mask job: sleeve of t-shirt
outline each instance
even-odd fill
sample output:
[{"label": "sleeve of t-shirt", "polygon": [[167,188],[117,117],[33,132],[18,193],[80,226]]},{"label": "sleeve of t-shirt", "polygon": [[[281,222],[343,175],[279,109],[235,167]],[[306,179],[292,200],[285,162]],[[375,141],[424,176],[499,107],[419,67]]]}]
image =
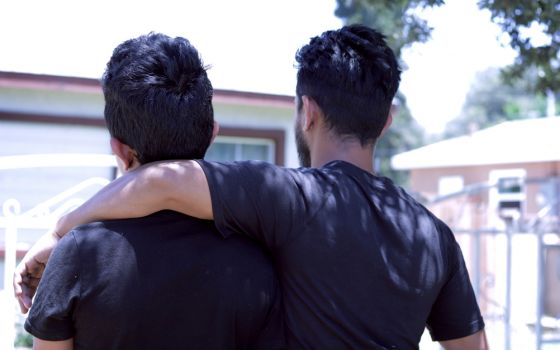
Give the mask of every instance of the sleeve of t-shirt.
[{"label": "sleeve of t-shirt", "polygon": [[51,255],[39,284],[33,304],[25,324],[26,331],[38,338],[50,341],[60,341],[74,337],[73,310],[80,295],[79,270],[79,263],[77,247],[74,233],[71,232],[60,240]]},{"label": "sleeve of t-shirt", "polygon": [[325,175],[315,169],[308,169],[304,170],[283,168],[264,162],[249,161],[229,163],[221,163],[200,161],[209,185],[211,197],[213,213],[216,226],[222,235],[226,237],[233,233],[246,234],[272,248],[280,246],[290,240],[295,231],[294,228],[304,226],[320,210],[329,192],[329,180]]},{"label": "sleeve of t-shirt", "polygon": [[448,247],[448,254],[449,278],[440,291],[437,299],[432,308],[427,324],[431,336],[434,341],[442,341],[460,338],[476,333],[484,328],[484,323],[469,277],[463,256],[460,248],[449,228],[442,223],[443,229],[447,231],[447,237],[450,237]]}]

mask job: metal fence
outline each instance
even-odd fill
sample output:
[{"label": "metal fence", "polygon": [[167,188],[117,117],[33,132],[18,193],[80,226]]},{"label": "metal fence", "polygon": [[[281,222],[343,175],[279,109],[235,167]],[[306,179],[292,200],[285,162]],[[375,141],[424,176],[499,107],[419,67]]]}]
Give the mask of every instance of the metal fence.
[{"label": "metal fence", "polygon": [[[557,192],[553,191],[538,211],[531,213],[525,209],[520,213],[500,215],[499,208],[488,208],[488,193],[496,184],[483,183],[469,186],[462,191],[433,199],[424,203],[450,224],[465,255],[473,285],[486,322],[489,341],[492,349],[516,350],[537,349],[560,349],[560,225]],[[559,178],[555,177],[534,179],[525,179],[522,185],[526,188],[533,187],[530,193],[544,193],[543,189],[558,188]],[[494,221],[488,218],[493,215]]]}]

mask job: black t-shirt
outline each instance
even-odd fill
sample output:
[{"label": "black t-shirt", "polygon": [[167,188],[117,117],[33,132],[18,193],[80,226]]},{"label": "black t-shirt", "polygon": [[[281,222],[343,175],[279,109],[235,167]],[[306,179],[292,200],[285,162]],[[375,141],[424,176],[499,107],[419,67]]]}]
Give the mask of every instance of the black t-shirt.
[{"label": "black t-shirt", "polygon": [[49,260],[25,325],[26,330],[36,337],[46,340],[64,340],[73,337],[75,349],[278,349],[284,346],[284,338],[280,292],[277,278],[268,255],[257,245],[246,237],[224,240],[216,231],[212,221],[199,220],[169,211],[164,211],[144,218],[99,222],[78,227],[61,240]]},{"label": "black t-shirt", "polygon": [[373,175],[351,164],[341,161],[331,162],[319,169],[288,169],[258,162],[241,162],[224,164],[200,161],[210,186],[214,218],[219,231],[225,236],[235,233],[244,233],[265,243],[270,249],[275,260],[283,290],[287,342],[289,349],[417,349],[424,327],[429,326],[433,340],[447,340],[467,336],[485,328],[472,288],[461,252],[450,229],[389,179]]}]

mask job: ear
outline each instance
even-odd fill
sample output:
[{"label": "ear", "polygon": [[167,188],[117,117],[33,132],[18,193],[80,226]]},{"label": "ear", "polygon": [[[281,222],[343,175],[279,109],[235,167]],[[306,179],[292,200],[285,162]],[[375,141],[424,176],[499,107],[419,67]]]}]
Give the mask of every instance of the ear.
[{"label": "ear", "polygon": [[112,151],[117,157],[120,161],[123,167],[122,170],[126,171],[133,166],[135,159],[135,153],[132,148],[113,137],[111,137],[110,142],[111,147]]},{"label": "ear", "polygon": [[318,124],[319,118],[323,116],[321,109],[317,104],[315,100],[308,96],[303,95],[302,98],[303,103],[302,114],[303,119],[302,122],[302,129],[306,131],[310,130],[317,122]]},{"label": "ear", "polygon": [[392,110],[389,114],[384,126],[380,134],[379,138],[381,137],[387,132],[393,121]]},{"label": "ear", "polygon": [[212,137],[210,143],[213,143],[214,140],[218,134],[220,129],[219,125],[217,121],[214,121],[214,124],[212,133]]}]

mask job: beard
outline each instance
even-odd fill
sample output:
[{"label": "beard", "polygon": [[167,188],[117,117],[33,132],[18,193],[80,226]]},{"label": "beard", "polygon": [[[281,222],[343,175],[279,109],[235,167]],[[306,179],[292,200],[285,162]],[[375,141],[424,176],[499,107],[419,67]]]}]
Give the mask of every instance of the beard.
[{"label": "beard", "polygon": [[296,146],[301,167],[311,167],[310,150],[308,145],[304,137],[302,129],[298,121],[295,126],[295,130]]}]

